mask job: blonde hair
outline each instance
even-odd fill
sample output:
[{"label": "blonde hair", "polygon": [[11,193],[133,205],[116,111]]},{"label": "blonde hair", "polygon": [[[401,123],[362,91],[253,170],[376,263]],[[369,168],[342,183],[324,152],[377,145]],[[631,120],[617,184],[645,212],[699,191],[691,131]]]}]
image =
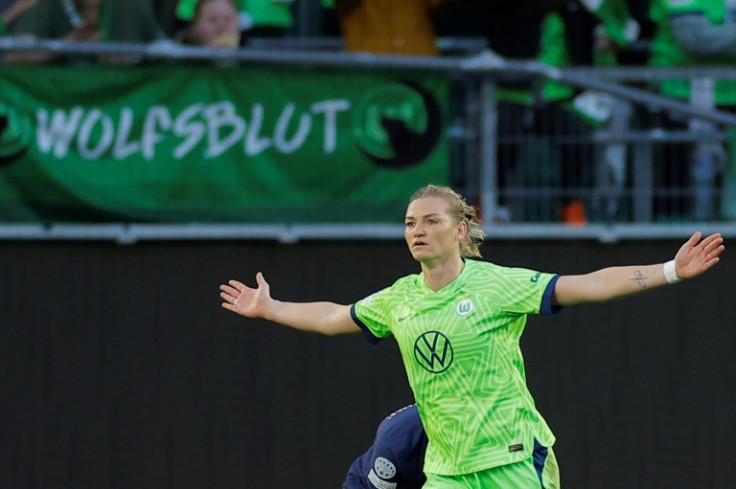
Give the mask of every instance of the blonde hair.
[{"label": "blonde hair", "polygon": [[449,210],[455,219],[457,223],[464,222],[468,225],[468,231],[460,245],[460,251],[463,256],[470,257],[481,257],[479,246],[484,240],[486,236],[480,225],[480,221],[475,208],[467,203],[465,199],[459,194],[449,187],[430,184],[416,191],[410,198],[409,203],[421,198],[432,197],[441,197],[449,204],[450,208]]}]

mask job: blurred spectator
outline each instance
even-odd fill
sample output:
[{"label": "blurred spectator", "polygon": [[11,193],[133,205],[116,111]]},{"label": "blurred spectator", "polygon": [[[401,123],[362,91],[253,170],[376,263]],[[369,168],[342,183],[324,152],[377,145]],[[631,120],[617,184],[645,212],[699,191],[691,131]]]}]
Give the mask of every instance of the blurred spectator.
[{"label": "blurred spectator", "polygon": [[433,56],[438,54],[436,43],[437,38],[432,17],[434,11],[449,0],[335,0],[335,10],[346,46],[348,52],[364,52],[378,54],[417,55],[428,55]]},{"label": "blurred spectator", "polygon": [[[615,216],[617,200],[610,200],[615,206],[603,208],[607,203],[593,202],[591,191],[599,165],[596,160],[596,149],[591,140],[591,133],[597,128],[624,127],[628,122],[631,111],[628,105],[616,102],[605,94],[587,91],[582,92],[562,83],[541,78],[534,80],[507,77],[498,80],[499,134],[499,180],[507,197],[503,202],[512,220],[541,221],[562,221],[570,225],[584,225],[590,218]],[[517,3],[508,0],[497,16],[492,17],[490,11],[486,33],[490,48],[507,58],[533,59],[552,66],[596,66],[617,64],[617,53],[636,40],[640,31],[638,23],[630,14],[625,0],[539,0]],[[626,158],[625,149],[620,145],[606,145],[601,152],[610,186],[620,191],[623,183]],[[525,29],[513,28],[521,22],[525,23]],[[505,0],[490,2],[497,7]]]},{"label": "blurred spectator", "polygon": [[[573,102],[577,91],[567,85],[549,80],[538,83],[526,113],[525,128],[537,136],[536,140],[538,147],[531,154],[526,146],[520,151],[528,153],[527,158],[534,158],[536,173],[532,175],[532,184],[547,191],[552,190],[552,206],[547,205],[541,198],[536,200],[536,205],[526,211],[533,212],[532,216],[562,221],[569,225],[583,225],[588,223],[590,203],[588,190],[592,185],[594,165],[593,148],[589,138],[592,128],[587,118],[575,109]],[[573,54],[583,48],[592,49],[591,44],[575,45],[572,33],[580,30],[580,26],[566,18],[565,13],[571,2],[553,5],[553,10],[545,15],[541,28],[540,50],[537,59],[549,65],[561,67],[584,64],[584,59],[575,59]],[[555,189],[561,189],[561,194],[556,194]],[[526,171],[527,180],[532,172]]]},{"label": "blurred spectator", "polygon": [[157,22],[161,27],[168,38],[173,40],[181,31],[187,27],[188,23],[181,20],[176,16],[176,10],[179,0],[149,0],[155,17]]},{"label": "blurred spectator", "polygon": [[291,5],[294,0],[245,0],[245,6],[244,12],[241,16],[241,26],[246,30],[248,38],[261,37],[271,37],[275,38],[284,37],[294,25],[294,19],[291,10]]},{"label": "blurred spectator", "polygon": [[241,33],[238,21],[238,10],[233,0],[198,0],[195,6],[194,17],[189,26],[178,35],[176,40],[185,44],[210,47],[235,48],[239,46]]},{"label": "blurred spectator", "polygon": [[[632,121],[633,108],[631,103],[622,99],[615,99],[609,94],[593,90],[584,90],[573,98],[573,107],[590,125],[595,130],[607,135],[600,137],[593,165],[595,169],[595,184],[589,204],[589,216],[611,222],[619,217],[620,205],[625,183],[628,157],[627,146],[622,140],[610,141],[612,135],[622,136],[629,128]],[[566,35],[571,52],[570,61],[572,65],[613,66],[633,60],[632,56],[622,55],[638,40],[641,33],[641,26],[630,12],[626,0],[580,0],[569,2],[563,12],[566,28]]]},{"label": "blurred spectator", "polygon": [[[580,94],[569,86],[541,78],[533,80],[527,76],[501,74],[496,83],[499,119],[498,178],[503,196],[499,216],[488,216],[497,220],[565,221],[570,224],[584,224],[590,216],[590,191],[596,167],[594,146],[588,141],[591,131],[603,124],[626,122],[626,106],[617,103],[614,109],[622,108],[622,114],[613,114],[610,97],[590,93]],[[435,18],[441,36],[484,36],[491,50],[507,59],[539,61],[552,66],[597,66],[617,63],[617,57],[637,39],[639,22],[629,11],[630,0],[463,0],[444,9],[446,14]],[[621,148],[612,146],[604,151],[617,165],[617,170],[624,169]],[[620,183],[622,178],[620,171],[615,175]]]},{"label": "blurred spectator", "polygon": [[35,5],[39,0],[14,0],[8,5],[3,5],[0,11],[2,13],[0,16],[0,35],[3,35],[8,27],[24,12]]},{"label": "blurred spectator", "polygon": [[[592,178],[592,148],[587,137],[591,129],[587,121],[570,106],[575,92],[570,86],[542,78],[532,79],[525,77],[504,75],[497,81],[498,115],[498,180],[501,187],[501,215],[489,217],[499,220],[528,221],[563,221],[574,226],[587,223],[585,202]],[[564,67],[571,65],[571,51],[562,10],[568,2],[560,1],[539,0],[532,2],[504,2],[505,8],[495,17],[489,14],[486,33],[490,48],[507,58],[538,61],[548,65]],[[513,28],[519,25],[518,21],[523,21],[524,29]]]},{"label": "blurred spectator", "polygon": [[[150,4],[147,0],[106,1],[102,0],[42,0],[19,18],[9,31],[13,35],[44,39],[57,39],[67,41],[109,41],[146,43],[165,38],[164,33],[155,20]],[[7,54],[6,61],[13,62],[40,63],[54,59],[54,54],[41,52],[16,52]],[[109,56],[104,59],[109,62],[123,62],[129,60],[116,56]]]},{"label": "blurred spectator", "polygon": [[[638,39],[641,32],[641,26],[630,12],[625,0],[578,0],[569,2],[563,12],[567,28],[566,32],[571,50],[580,54],[572,56],[572,65],[582,65],[609,66],[619,64],[618,54],[629,47]],[[588,17],[588,19],[578,23],[579,17]]]},{"label": "blurred spectator", "polygon": [[[651,16],[656,25],[656,31],[652,42],[650,65],[663,67],[732,66],[736,63],[736,2],[729,0],[652,0]],[[703,138],[692,147],[686,148],[682,145],[674,150],[684,151],[687,156],[685,162],[675,154],[662,157],[657,179],[671,188],[689,190],[683,200],[683,216],[700,220],[719,219],[716,189],[727,159],[727,152],[722,144]],[[685,101],[703,108],[717,107],[723,110],[735,111],[736,105],[736,80],[713,80],[702,77],[691,79],[676,79],[664,80],[660,85],[661,94]],[[715,132],[715,127],[709,123],[697,120],[685,121],[671,118],[665,122],[668,129],[686,129],[703,132]]]},{"label": "blurred spectator", "polygon": [[[721,65],[732,66],[736,58],[736,2],[728,0],[652,0],[652,19],[656,22],[657,28],[651,51],[651,64],[655,66],[710,66]],[[736,104],[736,92],[731,84],[719,80],[715,103],[732,105]],[[662,88],[669,95],[682,99],[690,99],[688,83],[684,80],[667,82]]]},{"label": "blurred spectator", "polygon": [[335,11],[335,0],[320,0],[321,9],[320,22],[321,27],[320,31],[320,35],[330,37],[341,37],[342,35],[341,29]]},{"label": "blurred spectator", "polygon": [[[274,38],[284,37],[294,24],[294,20],[291,10],[291,4],[294,0],[233,0],[238,12],[238,20],[241,33],[241,44],[247,44],[248,39],[265,37]],[[176,9],[176,17],[184,22],[189,22],[194,19],[197,0],[179,0]]]}]

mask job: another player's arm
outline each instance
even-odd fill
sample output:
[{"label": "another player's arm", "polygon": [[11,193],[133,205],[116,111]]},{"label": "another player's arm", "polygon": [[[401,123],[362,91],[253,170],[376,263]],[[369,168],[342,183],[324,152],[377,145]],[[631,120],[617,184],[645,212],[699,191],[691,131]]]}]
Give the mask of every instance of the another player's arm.
[{"label": "another player's arm", "polygon": [[[555,285],[553,300],[556,305],[565,306],[588,302],[601,302],[641,292],[681,280],[695,277],[705,272],[719,261],[719,256],[724,249],[723,239],[718,232],[701,240],[702,234],[697,232],[680,248],[674,260],[665,264],[659,264],[635,266],[610,267],[582,275],[561,276]],[[665,275],[668,266],[670,278]]]},{"label": "another player's arm", "polygon": [[361,331],[351,317],[350,306],[329,302],[294,303],[275,300],[270,295],[270,286],[260,272],[256,275],[257,287],[252,288],[236,280],[231,280],[226,284],[220,286],[220,296],[223,300],[222,307],[245,317],[262,318],[301,330],[315,332],[328,335],[356,332]]}]

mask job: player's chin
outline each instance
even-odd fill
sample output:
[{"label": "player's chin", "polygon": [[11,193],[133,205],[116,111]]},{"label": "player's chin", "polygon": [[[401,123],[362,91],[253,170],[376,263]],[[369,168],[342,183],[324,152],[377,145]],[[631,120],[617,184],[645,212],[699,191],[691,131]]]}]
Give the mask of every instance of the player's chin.
[{"label": "player's chin", "polygon": [[415,260],[420,261],[430,258],[430,254],[428,248],[425,246],[416,246],[409,249],[412,255]]}]

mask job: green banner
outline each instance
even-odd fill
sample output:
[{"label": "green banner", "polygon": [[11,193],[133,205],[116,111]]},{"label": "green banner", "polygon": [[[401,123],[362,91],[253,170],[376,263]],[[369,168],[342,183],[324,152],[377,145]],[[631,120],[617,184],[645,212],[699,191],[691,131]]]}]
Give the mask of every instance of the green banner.
[{"label": "green banner", "polygon": [[0,67],[0,128],[0,218],[6,222],[215,222],[256,223],[401,222],[409,194],[427,183],[445,184],[448,176],[448,147],[444,127],[447,111],[447,82],[444,74],[313,68],[226,67],[165,64],[157,66]]}]

